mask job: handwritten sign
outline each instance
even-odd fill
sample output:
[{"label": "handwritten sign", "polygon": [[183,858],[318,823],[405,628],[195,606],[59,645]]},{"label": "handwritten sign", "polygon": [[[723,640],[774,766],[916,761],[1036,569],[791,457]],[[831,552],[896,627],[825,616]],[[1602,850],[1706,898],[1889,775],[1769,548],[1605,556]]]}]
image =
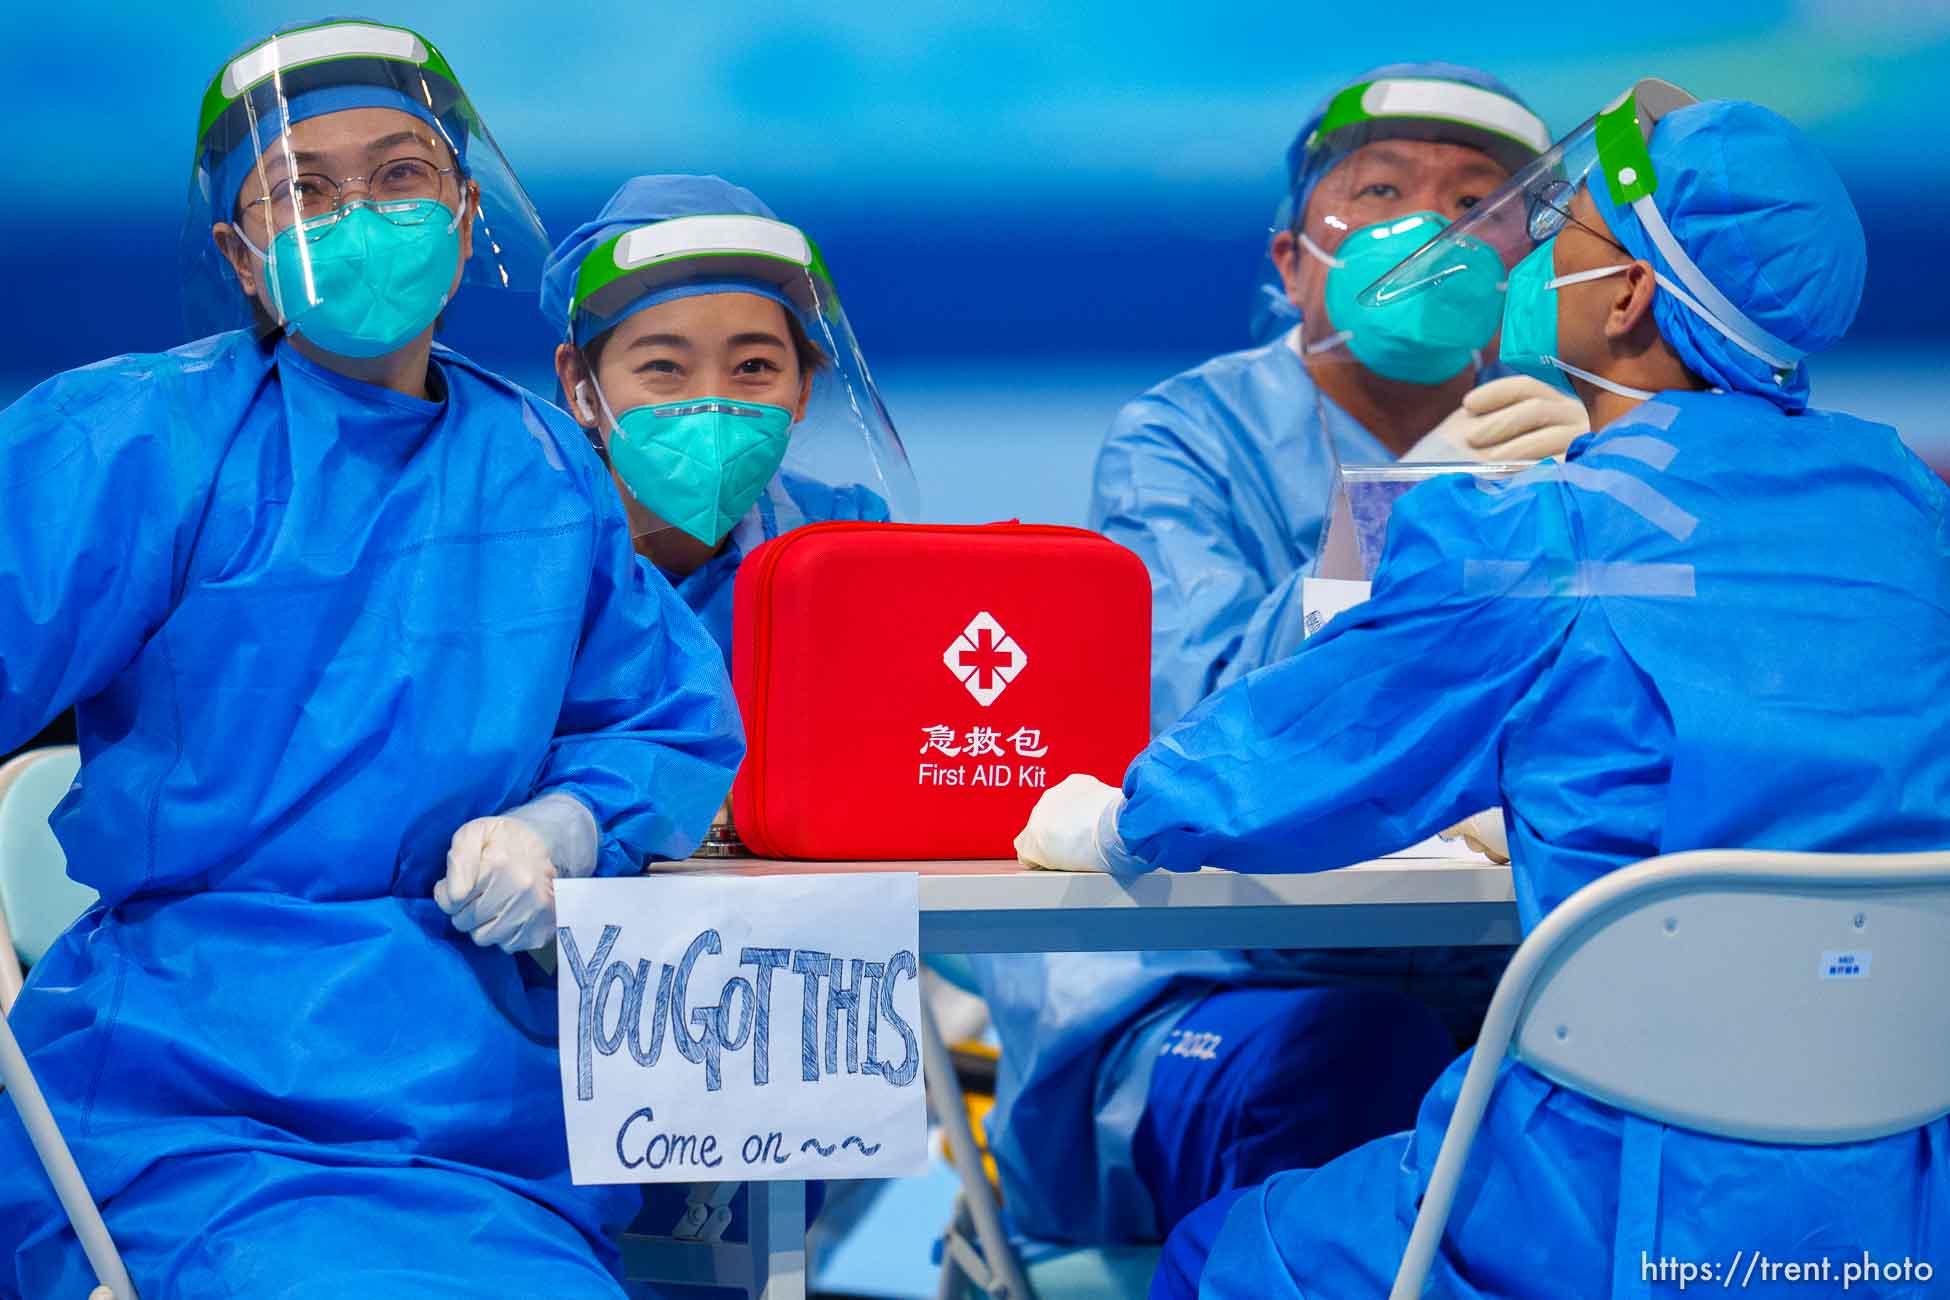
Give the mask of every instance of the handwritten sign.
[{"label": "handwritten sign", "polygon": [[742,877],[638,877],[556,882],[560,1057],[572,1176],[575,1183],[678,1182],[907,1176],[925,1170],[925,1114],[919,1033],[918,891],[912,874]]}]

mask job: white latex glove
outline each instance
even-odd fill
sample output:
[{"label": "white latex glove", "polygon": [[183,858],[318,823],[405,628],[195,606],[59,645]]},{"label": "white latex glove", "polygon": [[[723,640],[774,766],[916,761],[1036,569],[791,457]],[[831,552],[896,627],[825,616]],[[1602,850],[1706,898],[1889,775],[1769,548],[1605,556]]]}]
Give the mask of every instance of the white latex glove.
[{"label": "white latex glove", "polygon": [[1466,393],[1461,405],[1410,450],[1404,461],[1459,459],[1487,462],[1539,460],[1563,454],[1572,441],[1589,431],[1589,415],[1580,401],[1528,375],[1510,375],[1479,386]]},{"label": "white latex glove", "polygon": [[1471,849],[1489,858],[1494,862],[1506,865],[1510,863],[1506,824],[1500,809],[1489,809],[1476,814],[1440,833],[1442,839],[1451,840],[1459,838]]},{"label": "white latex glove", "polygon": [[1123,803],[1121,791],[1088,775],[1072,774],[1046,791],[1039,799],[1026,826],[1013,841],[1019,860],[1027,866],[1054,870],[1130,874],[1144,867],[1125,852],[1116,829],[1116,816]]},{"label": "white latex glove", "polygon": [[551,794],[501,815],[477,819],[464,824],[451,838],[445,877],[434,886],[433,897],[457,929],[471,934],[476,945],[497,946],[510,953],[535,949],[553,941],[555,929],[554,883],[558,873],[573,877],[593,874],[599,833],[592,813],[572,795]]}]

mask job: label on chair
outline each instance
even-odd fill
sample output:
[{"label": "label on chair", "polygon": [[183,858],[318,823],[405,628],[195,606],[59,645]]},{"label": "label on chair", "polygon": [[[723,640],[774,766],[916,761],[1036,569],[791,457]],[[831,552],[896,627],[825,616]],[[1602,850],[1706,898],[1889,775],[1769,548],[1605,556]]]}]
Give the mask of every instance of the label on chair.
[{"label": "label on chair", "polygon": [[1858,950],[1824,951],[1821,955],[1818,977],[1825,980],[1856,980],[1870,978],[1872,951]]},{"label": "label on chair", "polygon": [[577,1184],[899,1177],[925,1172],[926,1124],[919,1032],[918,889],[913,873],[855,875],[683,876],[557,880],[557,965],[561,1076],[572,1177]]}]

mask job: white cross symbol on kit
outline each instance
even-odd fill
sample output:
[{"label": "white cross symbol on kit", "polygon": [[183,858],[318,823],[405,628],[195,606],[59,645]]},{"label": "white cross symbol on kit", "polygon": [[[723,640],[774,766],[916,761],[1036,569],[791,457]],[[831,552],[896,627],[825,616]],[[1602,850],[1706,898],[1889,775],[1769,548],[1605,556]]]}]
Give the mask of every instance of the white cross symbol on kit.
[{"label": "white cross symbol on kit", "polygon": [[1027,663],[1027,655],[991,614],[984,611],[977,614],[943,654],[943,661],[983,708],[989,706],[1021,672]]}]

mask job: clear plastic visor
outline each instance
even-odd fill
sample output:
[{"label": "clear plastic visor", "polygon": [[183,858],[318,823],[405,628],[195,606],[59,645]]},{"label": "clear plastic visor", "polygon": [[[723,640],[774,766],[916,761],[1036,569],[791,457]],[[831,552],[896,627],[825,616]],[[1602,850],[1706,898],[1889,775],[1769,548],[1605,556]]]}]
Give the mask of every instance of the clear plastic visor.
[{"label": "clear plastic visor", "polygon": [[[186,320],[195,334],[298,318],[322,300],[320,259],[350,257],[353,243],[376,246],[430,239],[420,250],[429,260],[454,260],[456,282],[529,292],[536,288],[549,246],[531,201],[437,50],[410,32],[373,23],[330,23],[271,38],[225,65],[205,98],[181,244]],[[237,275],[239,263],[277,295],[269,305],[246,293]]]},{"label": "clear plastic visor", "polygon": [[595,337],[575,342],[581,303],[569,322],[573,372],[586,378],[566,386],[570,409],[606,454],[641,552],[677,577],[733,546],[741,553],[803,524],[833,519],[912,519],[917,495],[911,464],[821,264],[792,268],[729,255],[685,258],[680,276],[665,266],[610,283],[592,301],[614,323]]},{"label": "clear plastic visor", "polygon": [[1440,312],[1362,301],[1359,292],[1412,254],[1455,230],[1454,218],[1468,218],[1509,179],[1503,165],[1479,149],[1451,142],[1388,138],[1365,144],[1339,161],[1321,178],[1290,230],[1294,251],[1287,285],[1302,318],[1291,339],[1310,365],[1355,364],[1392,381],[1436,385],[1475,371],[1489,355],[1500,320],[1501,283],[1521,242],[1496,222],[1470,222],[1474,235],[1452,242],[1472,296],[1445,300]]},{"label": "clear plastic visor", "polygon": [[[1572,131],[1480,203],[1466,216],[1361,289],[1357,299],[1363,306],[1378,307],[1423,298],[1445,298],[1467,292],[1464,269],[1475,246],[1493,247],[1510,267],[1568,223],[1573,198],[1600,167],[1601,123],[1618,130],[1636,123],[1641,154],[1659,117],[1695,100],[1689,93],[1661,80],[1645,79]],[[1642,165],[1646,176],[1627,166],[1619,180],[1626,186],[1650,186],[1649,164]]]}]

